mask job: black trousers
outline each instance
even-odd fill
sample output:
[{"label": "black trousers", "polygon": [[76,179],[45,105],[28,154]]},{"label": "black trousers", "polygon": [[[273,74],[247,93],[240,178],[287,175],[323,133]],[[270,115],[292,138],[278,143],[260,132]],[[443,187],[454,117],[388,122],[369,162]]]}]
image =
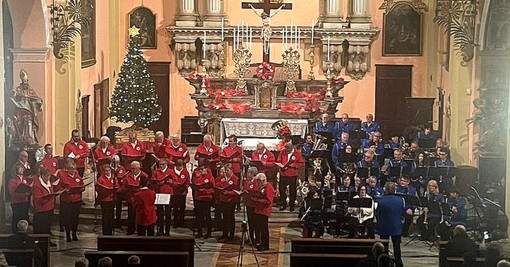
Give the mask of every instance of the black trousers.
[{"label": "black trousers", "polygon": [[111,201],[107,202],[100,202],[102,214],[102,234],[105,235],[113,235],[113,233],[115,225],[114,214],[115,202]]},{"label": "black trousers", "polygon": [[155,225],[153,224],[147,226],[137,225],[136,224],[137,231],[137,235],[140,236],[154,236],[155,229]]},{"label": "black trousers", "polygon": [[173,210],[174,222],[174,226],[184,226],[185,210],[186,195],[174,195],[172,201]]},{"label": "black trousers", "polygon": [[49,211],[36,212],[34,213],[33,222],[34,234],[51,234],[51,222],[53,214],[53,210],[47,210]]},{"label": "black trousers", "polygon": [[[357,232],[360,224],[358,218],[356,217],[351,217],[349,221],[349,233],[348,238],[355,238]],[[369,219],[365,221],[362,224],[366,226],[368,238],[375,239],[375,229],[373,221],[373,219]]]},{"label": "black trousers", "polygon": [[73,234],[76,234],[79,222],[79,217],[81,205],[82,201],[77,201],[79,202],[61,202],[61,212],[60,216],[64,216],[63,220],[66,233],[67,234],[68,234],[73,231]]},{"label": "black trousers", "polygon": [[413,215],[410,215],[406,213],[403,214],[404,221],[402,225],[402,232],[406,235],[410,234],[409,233],[409,230],[410,226],[412,223],[413,219]]},{"label": "black trousers", "polygon": [[228,238],[230,239],[234,237],[235,225],[235,212],[236,202],[224,202],[220,203],[220,209],[223,221],[222,222],[223,228],[223,232],[222,237]]},{"label": "black trousers", "polygon": [[200,233],[202,232],[202,228],[207,227],[207,228],[211,228],[212,227],[211,212],[211,206],[212,202],[211,201],[207,201],[195,200],[195,207],[196,225]]},{"label": "black trousers", "polygon": [[11,225],[12,233],[16,233],[17,231],[17,223],[21,220],[27,220],[28,222],[29,218],[28,211],[30,204],[29,202],[23,202],[21,203],[13,203],[11,204],[12,210],[12,218]]},{"label": "black trousers", "polygon": [[248,232],[253,244],[255,244],[259,243],[261,238],[259,229],[256,226],[256,222],[254,210],[254,207],[246,206],[246,211],[248,223],[249,230]]},{"label": "black trousers", "polygon": [[[393,245],[395,261],[395,266],[397,267],[401,267],[403,266],[403,262],[401,256],[401,246],[400,248],[401,240],[401,236],[391,236],[392,243]],[[389,237],[387,236],[380,236],[381,239],[389,239]]]},{"label": "black trousers", "polygon": [[280,179],[279,183],[280,197],[281,195],[280,201],[280,205],[286,207],[287,205],[286,201],[287,197],[286,191],[286,187],[289,186],[289,205],[290,207],[294,207],[296,198],[297,188],[297,176],[281,176]]},{"label": "black trousers", "polygon": [[115,207],[115,222],[117,227],[120,227],[122,224],[121,218],[122,214],[122,204],[124,197],[125,196],[121,193],[117,193],[119,194],[116,194]]},{"label": "black trousers", "polygon": [[264,215],[255,213],[255,217],[256,225],[261,234],[261,246],[263,246],[267,248],[269,248],[269,236],[268,219],[269,217]]},{"label": "black trousers", "polygon": [[170,233],[171,219],[171,205],[157,205],[156,207],[157,219],[158,235],[168,234]]},{"label": "black trousers", "polygon": [[129,202],[128,203],[128,216],[127,223],[128,227],[127,231],[127,235],[130,235],[134,233],[135,229],[136,222],[135,221],[135,210],[133,206],[133,203]]}]

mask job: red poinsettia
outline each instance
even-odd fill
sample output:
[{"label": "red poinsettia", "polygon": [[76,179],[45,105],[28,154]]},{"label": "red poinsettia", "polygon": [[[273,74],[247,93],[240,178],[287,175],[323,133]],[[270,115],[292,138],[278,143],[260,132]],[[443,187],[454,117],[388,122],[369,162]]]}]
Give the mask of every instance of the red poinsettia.
[{"label": "red poinsettia", "polygon": [[262,62],[257,68],[256,73],[257,77],[264,79],[271,79],[274,77],[275,69],[275,65],[267,62]]},{"label": "red poinsettia", "polygon": [[331,78],[331,82],[335,85],[339,85],[344,84],[345,80],[340,76],[335,77]]},{"label": "red poinsettia", "polygon": [[304,106],[303,104],[290,102],[289,103],[281,102],[279,103],[278,104],[278,108],[279,106],[281,112],[284,112],[294,114],[298,114],[298,115],[302,114],[305,110]]},{"label": "red poinsettia", "polygon": [[218,99],[227,98],[234,96],[243,96],[247,94],[245,90],[240,90],[233,88],[229,88],[231,89],[224,90],[218,89],[214,91],[212,90],[213,89],[209,90],[209,97],[214,99]]}]

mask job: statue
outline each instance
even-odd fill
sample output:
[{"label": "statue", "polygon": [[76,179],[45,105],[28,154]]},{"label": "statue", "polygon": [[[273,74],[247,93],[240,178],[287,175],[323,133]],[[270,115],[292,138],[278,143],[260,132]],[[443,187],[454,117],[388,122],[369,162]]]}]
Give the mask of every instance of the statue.
[{"label": "statue", "polygon": [[261,36],[260,38],[263,42],[263,48],[264,54],[268,54],[269,52],[269,45],[272,33],[272,30],[270,24],[270,19],[274,16],[284,7],[285,7],[285,4],[283,4],[271,15],[269,15],[265,12],[259,13],[250,3],[250,7],[255,13],[258,16],[262,18],[262,23],[263,25],[261,31]]},{"label": "statue", "polygon": [[10,122],[8,134],[9,137],[8,144],[19,143],[19,145],[30,146],[38,143],[37,135],[39,128],[37,121],[37,114],[42,111],[42,107],[43,101],[30,86],[28,82],[28,74],[24,69],[20,69],[20,77],[21,81],[20,85],[13,89],[10,99],[14,107],[14,113]]}]

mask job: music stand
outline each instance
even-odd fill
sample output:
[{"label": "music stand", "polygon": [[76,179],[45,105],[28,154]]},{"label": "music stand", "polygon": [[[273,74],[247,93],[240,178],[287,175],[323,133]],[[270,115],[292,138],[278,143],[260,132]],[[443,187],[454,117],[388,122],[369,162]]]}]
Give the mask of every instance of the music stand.
[{"label": "music stand", "polygon": [[348,200],[348,207],[353,208],[372,208],[372,204],[373,200],[370,198],[352,198]]},{"label": "music stand", "polygon": [[319,135],[325,138],[325,142],[323,143],[327,144],[328,149],[330,149],[332,146],[333,133],[329,132],[317,132],[316,135]]},{"label": "music stand", "polygon": [[425,149],[430,149],[435,147],[435,139],[425,139],[421,138],[423,139],[418,139],[418,144],[420,148]]},{"label": "music stand", "polygon": [[358,167],[356,172],[356,176],[362,178],[368,178],[369,176],[369,168],[365,167]]},{"label": "music stand", "polygon": [[[403,194],[402,196],[405,202],[406,203],[407,203],[411,206],[420,207],[421,212],[422,208],[427,207],[429,206],[429,202],[427,198],[425,197],[419,197],[411,195]],[[412,236],[410,240],[405,243],[404,246],[405,246],[414,241],[420,236],[416,234]],[[429,242],[425,241],[429,246],[430,246]],[[418,214],[419,217],[422,214]]]},{"label": "music stand", "polygon": [[384,150],[383,154],[384,158],[393,158],[394,149],[393,148],[385,147]]}]

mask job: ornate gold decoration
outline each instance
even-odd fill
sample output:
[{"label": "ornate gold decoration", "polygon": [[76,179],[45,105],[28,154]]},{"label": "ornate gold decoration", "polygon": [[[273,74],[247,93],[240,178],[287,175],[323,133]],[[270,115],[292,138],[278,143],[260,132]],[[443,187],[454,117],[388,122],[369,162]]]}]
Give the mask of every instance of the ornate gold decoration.
[{"label": "ornate gold decoration", "polygon": [[181,75],[185,76],[197,69],[197,63],[195,54],[196,50],[196,47],[194,43],[176,43],[175,45],[176,65],[178,70]]},{"label": "ornate gold decoration", "polygon": [[139,141],[150,142],[154,142],[154,139],[155,135],[153,131],[146,128],[142,128],[138,126],[134,125],[132,126],[122,130],[121,131],[116,133],[115,136],[116,143],[121,143],[130,141],[129,140],[129,136],[127,135],[131,132],[135,132]]},{"label": "ornate gold decoration", "polygon": [[478,4],[478,0],[437,0],[436,13],[434,20],[439,26],[443,26],[447,35],[453,37],[453,46],[462,60],[461,64],[463,65],[472,60],[474,56],[474,51],[476,46],[475,41],[476,19]]},{"label": "ornate gold decoration", "polygon": [[134,26],[132,26],[132,27],[128,29],[128,32],[131,37],[133,37],[139,35],[140,31],[140,29]]},{"label": "ornate gold decoration", "polygon": [[236,89],[239,90],[243,90],[247,91],[246,75],[249,73],[249,69],[251,61],[252,53],[247,49],[237,49],[234,53],[234,58],[233,59],[235,67],[234,73],[239,77],[239,78],[236,85]]},{"label": "ornate gold decoration", "polygon": [[295,81],[294,80],[299,70],[299,63],[300,55],[298,51],[299,50],[295,50],[291,47],[283,53],[283,71],[286,78],[286,92],[292,92],[296,91]]},{"label": "ornate gold decoration", "polygon": [[332,76],[331,73],[331,64],[328,60],[326,63],[326,72],[325,74],[327,82],[326,94],[325,97],[328,98],[332,98],[333,96],[332,88],[331,83]]},{"label": "ornate gold decoration", "polygon": [[[403,3],[407,3],[411,6],[417,11],[421,13],[422,13],[428,10],[427,5],[420,0],[384,0],[384,1],[379,8],[381,10],[385,10],[385,13],[389,12],[392,9],[398,4]],[[442,0],[437,0],[440,1]]]},{"label": "ornate gold decoration", "polygon": [[308,79],[311,80],[315,80],[314,72],[313,67],[315,54],[314,51],[315,47],[313,43],[310,46],[310,50],[309,55],[310,59],[309,60],[310,66],[310,70],[308,75]]},{"label": "ornate gold decoration", "polygon": [[224,77],[225,65],[225,54],[224,49],[226,43],[223,42],[219,43],[215,43],[207,44],[205,67],[207,68],[207,72],[210,77],[220,78]]},{"label": "ornate gold decoration", "polygon": [[74,43],[74,38],[81,34],[81,27],[90,24],[91,14],[87,14],[92,11],[92,7],[83,6],[81,0],[65,0],[65,4],[56,4],[54,0],[50,6],[51,21],[53,34],[53,38],[52,43],[54,56],[59,59],[63,59],[65,56],[60,49],[67,48],[70,44]]},{"label": "ornate gold decoration", "polygon": [[365,75],[369,68],[369,54],[370,50],[368,46],[355,45],[353,46],[349,46],[348,51],[348,63],[346,68],[346,72],[349,76],[355,80],[361,80]]}]

